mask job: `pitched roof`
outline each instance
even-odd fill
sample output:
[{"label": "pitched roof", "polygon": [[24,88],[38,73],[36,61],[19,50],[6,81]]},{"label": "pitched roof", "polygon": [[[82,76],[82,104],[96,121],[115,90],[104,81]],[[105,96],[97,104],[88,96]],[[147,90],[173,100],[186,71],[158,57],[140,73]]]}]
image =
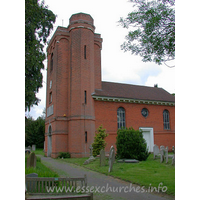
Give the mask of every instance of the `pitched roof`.
[{"label": "pitched roof", "polygon": [[95,93],[92,94],[92,96],[110,97],[121,98],[132,99],[141,100],[158,101],[171,102],[175,102],[175,97],[163,89],[162,88],[152,87],[143,86],[127,84],[118,83],[108,82],[102,82],[102,89],[95,89]]}]

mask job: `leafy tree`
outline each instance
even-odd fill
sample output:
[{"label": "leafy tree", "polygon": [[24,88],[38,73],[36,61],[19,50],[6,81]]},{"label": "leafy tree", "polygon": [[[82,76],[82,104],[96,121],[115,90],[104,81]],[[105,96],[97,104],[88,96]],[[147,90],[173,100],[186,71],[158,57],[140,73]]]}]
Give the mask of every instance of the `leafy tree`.
[{"label": "leafy tree", "polygon": [[149,155],[147,148],[147,145],[145,140],[143,137],[142,131],[136,130],[135,130],[132,128],[125,128],[123,129],[119,129],[117,133],[117,140],[116,144],[117,150],[117,157],[121,159],[125,159],[123,158],[130,159],[136,159],[141,161],[147,159]]},{"label": "leafy tree", "polygon": [[30,146],[34,144],[39,148],[43,148],[45,137],[45,119],[41,117],[38,117],[37,120],[35,120],[31,118],[25,118],[25,146]]},{"label": "leafy tree", "polygon": [[121,18],[119,22],[124,28],[128,28],[133,27],[129,32],[125,39],[128,40],[121,45],[122,50],[126,51],[130,51],[134,54],[139,55],[144,58],[141,60],[145,62],[152,61],[160,65],[163,63],[167,65],[166,62],[175,59],[175,0],[129,0],[134,3],[133,7],[136,9],[133,12],[129,13],[125,19]]},{"label": "leafy tree", "polygon": [[109,135],[106,133],[106,129],[103,129],[102,125],[97,129],[94,139],[94,143],[92,144],[93,150],[93,156],[95,157],[100,154],[100,151],[101,149],[105,149],[107,143],[105,142],[105,138]]},{"label": "leafy tree", "polygon": [[55,21],[56,17],[53,12],[47,9],[47,6],[44,6],[44,0],[40,4],[38,0],[25,0],[25,110],[30,109],[33,104],[38,105],[39,99],[35,96],[42,84],[43,78],[41,71],[44,67],[43,61],[45,60],[45,54],[43,51],[44,44],[47,42],[47,38],[49,35],[52,28],[53,30],[53,24]]}]

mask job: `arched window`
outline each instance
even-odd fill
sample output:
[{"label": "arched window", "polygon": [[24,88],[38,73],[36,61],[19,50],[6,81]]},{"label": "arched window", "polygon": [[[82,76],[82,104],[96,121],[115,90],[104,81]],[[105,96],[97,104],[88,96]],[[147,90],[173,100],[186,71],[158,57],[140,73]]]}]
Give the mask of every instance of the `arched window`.
[{"label": "arched window", "polygon": [[117,111],[117,117],[118,129],[119,129],[123,127],[125,128],[125,109],[123,107],[119,107]]},{"label": "arched window", "polygon": [[164,128],[165,130],[169,130],[170,128],[169,115],[169,111],[168,110],[164,110],[163,113],[163,120]]},{"label": "arched window", "polygon": [[49,125],[48,132],[49,135],[51,135],[52,129],[51,125]]}]

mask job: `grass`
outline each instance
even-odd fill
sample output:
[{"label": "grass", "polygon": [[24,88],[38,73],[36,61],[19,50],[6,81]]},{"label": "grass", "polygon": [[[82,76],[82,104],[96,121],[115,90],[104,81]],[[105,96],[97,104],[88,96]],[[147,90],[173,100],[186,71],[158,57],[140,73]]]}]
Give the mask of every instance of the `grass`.
[{"label": "grass", "polygon": [[36,168],[31,167],[27,168],[26,166],[27,160],[27,154],[25,157],[25,174],[36,173],[38,174],[38,177],[60,177],[57,175],[59,174],[55,172],[44,165],[41,161],[40,157],[37,157]]},{"label": "grass", "polygon": [[[159,183],[161,187],[167,186],[167,190],[166,193],[168,194],[175,195],[175,167],[171,165],[171,159],[169,159],[169,163],[168,164],[164,163],[160,163],[160,159],[153,160],[153,154],[151,154],[146,161],[141,161],[138,163],[119,163],[115,162],[113,166],[113,171],[110,173],[108,173],[108,160],[107,158],[106,165],[102,167],[100,167],[100,162],[99,158],[96,158],[96,160],[92,162],[87,165],[83,165],[84,161],[89,158],[77,158],[63,159],[63,161],[76,164],[85,167],[99,172],[104,174],[113,176],[132,183],[137,184],[141,186],[145,186],[147,189],[150,188],[154,187],[158,190]],[[161,193],[162,189],[160,189]],[[163,190],[165,189],[164,187]]]}]

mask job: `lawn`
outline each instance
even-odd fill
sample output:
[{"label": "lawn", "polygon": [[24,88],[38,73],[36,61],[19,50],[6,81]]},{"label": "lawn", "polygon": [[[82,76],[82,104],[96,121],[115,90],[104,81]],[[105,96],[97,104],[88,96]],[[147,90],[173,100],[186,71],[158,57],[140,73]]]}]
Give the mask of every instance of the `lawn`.
[{"label": "lawn", "polygon": [[37,157],[36,168],[30,167],[28,168],[26,167],[27,159],[28,156],[26,154],[25,159],[25,174],[36,173],[38,174],[38,177],[59,177],[57,173],[45,166],[41,161],[40,157]]},{"label": "lawn", "polygon": [[[102,167],[100,167],[100,162],[99,158],[96,158],[96,160],[92,162],[87,165],[83,165],[84,161],[89,158],[73,158],[63,159],[64,162],[74,163],[75,164],[94,170],[104,174],[119,178],[141,186],[145,186],[148,189],[152,189],[154,186],[157,190],[159,185],[162,187],[164,192],[167,186],[167,190],[166,193],[169,194],[175,195],[175,167],[171,165],[171,159],[169,159],[169,163],[168,164],[164,163],[160,163],[160,159],[153,160],[153,154],[151,154],[146,161],[141,161],[138,163],[119,163],[115,162],[113,166],[113,171],[110,173],[108,173],[108,160],[107,158],[106,165]],[[162,190],[162,188],[160,188],[160,193]]]}]

